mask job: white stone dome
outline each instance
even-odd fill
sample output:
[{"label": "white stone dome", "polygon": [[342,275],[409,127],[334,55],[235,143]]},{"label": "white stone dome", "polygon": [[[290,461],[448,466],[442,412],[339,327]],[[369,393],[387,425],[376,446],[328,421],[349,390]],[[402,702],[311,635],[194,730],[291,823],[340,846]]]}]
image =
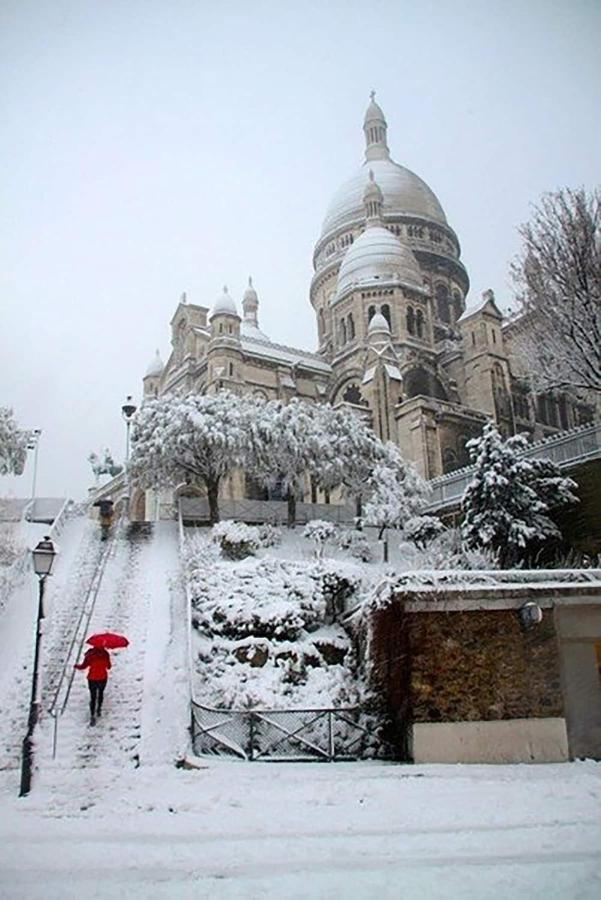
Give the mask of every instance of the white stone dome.
[{"label": "white stone dome", "polygon": [[149,365],[146,372],[146,377],[152,377],[157,376],[161,374],[164,368],[164,364],[160,356],[159,350],[157,349],[154,356]]},{"label": "white stone dome", "polygon": [[372,170],[383,195],[383,215],[408,216],[412,215],[442,224],[447,224],[446,216],[436,196],[424,181],[408,169],[387,158],[367,160],[336,192],[328,208],[322,227],[322,235],[327,234],[346,224],[364,218],[364,193],[369,180],[369,171]]},{"label": "white stone dome", "polygon": [[238,316],[238,314],[235,303],[231,296],[229,295],[227,287],[225,286],[222,293],[215,302],[211,312],[211,318],[216,315],[231,315]]},{"label": "white stone dome", "polygon": [[371,285],[384,282],[397,282],[413,289],[424,290],[423,281],[418,262],[409,246],[405,245],[386,228],[378,224],[368,226],[347,250],[343,258],[338,275],[337,295],[339,296],[355,286]]}]

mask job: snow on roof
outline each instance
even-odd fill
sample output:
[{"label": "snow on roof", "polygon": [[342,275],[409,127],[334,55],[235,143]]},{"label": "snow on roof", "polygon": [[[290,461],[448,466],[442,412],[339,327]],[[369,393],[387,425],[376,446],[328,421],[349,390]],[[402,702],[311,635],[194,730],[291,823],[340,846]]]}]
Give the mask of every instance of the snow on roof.
[{"label": "snow on roof", "polygon": [[267,340],[260,340],[243,336],[241,342],[243,352],[249,355],[285,363],[292,365],[297,365],[324,373],[331,374],[331,366],[316,354],[311,353],[283,345],[276,344]]}]

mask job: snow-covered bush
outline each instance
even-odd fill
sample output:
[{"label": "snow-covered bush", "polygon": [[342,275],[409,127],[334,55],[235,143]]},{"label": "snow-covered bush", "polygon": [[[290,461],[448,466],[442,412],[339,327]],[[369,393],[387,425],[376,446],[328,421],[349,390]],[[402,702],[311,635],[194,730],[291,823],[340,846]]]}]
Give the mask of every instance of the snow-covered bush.
[{"label": "snow-covered bush", "polygon": [[417,546],[423,548],[444,531],[444,525],[436,516],[415,516],[406,521],[403,529],[405,538],[413,543]]},{"label": "snow-covered bush", "polygon": [[7,567],[11,565],[18,556],[22,554],[25,548],[25,544],[19,541],[15,532],[16,530],[14,524],[10,523],[0,524],[0,567]]},{"label": "snow-covered bush", "polygon": [[189,580],[193,606],[193,625],[214,635],[222,635],[232,638],[241,638],[247,636],[293,640],[303,631],[325,618],[325,599],[304,564],[271,559],[249,560],[234,566],[217,565],[211,568],[193,564]]},{"label": "snow-covered bush", "polygon": [[373,550],[365,533],[358,530],[347,529],[342,531],[338,540],[338,545],[341,549],[346,550],[355,558],[363,562],[370,562],[373,558]]},{"label": "snow-covered bush", "polygon": [[280,528],[271,524],[266,523],[258,526],[258,536],[260,547],[267,548],[277,546],[281,544],[282,538],[282,533]]},{"label": "snow-covered bush", "polygon": [[258,529],[248,525],[230,520],[226,520],[216,524],[212,530],[212,537],[220,546],[224,557],[231,560],[239,560],[254,554],[260,545],[260,538]]},{"label": "snow-covered bush", "polygon": [[361,576],[359,571],[348,564],[329,560],[327,563],[313,570],[312,576],[318,584],[326,605],[326,619],[332,622],[345,610],[346,601],[358,591],[361,585]]},{"label": "snow-covered bush", "polygon": [[460,529],[446,528],[438,536],[432,539],[426,547],[420,548],[411,542],[401,542],[399,547],[402,559],[402,570],[448,570],[457,569],[478,570],[482,569],[491,570],[498,569],[499,565],[496,555],[492,550],[483,548],[467,548],[462,542]]},{"label": "snow-covered bush", "polygon": [[337,526],[333,523],[328,521],[316,519],[308,522],[303,531],[303,537],[312,541],[315,545],[315,557],[320,560],[323,556],[325,545],[336,534]]}]

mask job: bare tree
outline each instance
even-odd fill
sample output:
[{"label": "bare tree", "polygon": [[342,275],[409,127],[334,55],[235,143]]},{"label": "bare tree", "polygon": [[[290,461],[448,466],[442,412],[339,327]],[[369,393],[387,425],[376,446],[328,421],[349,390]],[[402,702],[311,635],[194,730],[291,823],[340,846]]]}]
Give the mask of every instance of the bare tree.
[{"label": "bare tree", "polygon": [[571,387],[601,392],[601,193],[598,189],[589,194],[582,187],[576,190],[566,189],[544,195],[531,220],[519,229],[523,242],[522,251],[512,266],[512,276],[520,306],[520,318],[517,331],[517,344],[532,378],[533,387],[542,390]]}]

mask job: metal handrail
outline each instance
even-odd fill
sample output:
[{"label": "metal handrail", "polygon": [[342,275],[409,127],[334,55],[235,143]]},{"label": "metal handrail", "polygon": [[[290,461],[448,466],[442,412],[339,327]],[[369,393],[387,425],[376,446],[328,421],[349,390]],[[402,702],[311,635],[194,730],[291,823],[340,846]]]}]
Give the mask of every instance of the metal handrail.
[{"label": "metal handrail", "polygon": [[[96,602],[108,560],[114,553],[116,546],[116,537],[122,526],[122,516],[116,523],[115,533],[110,538],[93,575],[88,591],[72,634],[56,688],[51,702],[48,708],[48,713],[54,718],[53,754],[55,759],[58,739],[58,719],[66,711],[75,675],[71,662],[74,648],[77,644],[76,659],[80,656],[95,608]],[[66,678],[67,684],[62,704],[59,698]]]}]

